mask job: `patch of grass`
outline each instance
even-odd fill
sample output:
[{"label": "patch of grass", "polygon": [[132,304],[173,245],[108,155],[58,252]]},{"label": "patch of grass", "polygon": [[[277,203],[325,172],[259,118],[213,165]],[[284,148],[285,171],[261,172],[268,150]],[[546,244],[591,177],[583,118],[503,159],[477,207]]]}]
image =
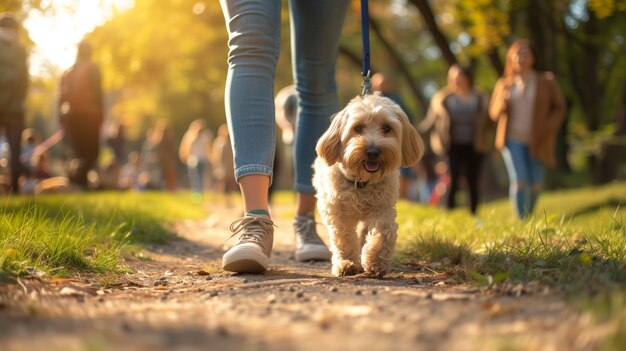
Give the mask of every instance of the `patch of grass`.
[{"label": "patch of grass", "polygon": [[121,253],[132,243],[165,243],[175,236],[166,227],[167,223],[180,219],[201,218],[206,215],[200,206],[192,203],[190,194],[172,194],[153,192],[140,193],[122,192],[98,192],[94,193],[54,195],[35,197],[8,197],[0,209],[0,279],[6,280],[9,276],[37,272],[44,272],[48,275],[70,275],[76,272],[93,272],[97,273],[118,272],[125,268],[119,266]]},{"label": "patch of grass", "polygon": [[526,221],[516,220],[507,200],[483,205],[478,218],[472,217],[464,210],[446,211],[442,209],[424,208],[414,204],[400,203],[398,207],[398,220],[400,227],[398,246],[400,262],[426,264],[436,262],[446,264],[448,268],[463,271],[468,281],[481,281],[480,277],[499,276],[514,281],[524,282],[537,281],[575,291],[582,289],[589,291],[600,290],[613,286],[626,284],[626,227],[623,222],[626,211],[622,204],[626,199],[616,198],[617,194],[626,194],[626,182],[599,188],[589,188],[544,194],[534,217]]}]

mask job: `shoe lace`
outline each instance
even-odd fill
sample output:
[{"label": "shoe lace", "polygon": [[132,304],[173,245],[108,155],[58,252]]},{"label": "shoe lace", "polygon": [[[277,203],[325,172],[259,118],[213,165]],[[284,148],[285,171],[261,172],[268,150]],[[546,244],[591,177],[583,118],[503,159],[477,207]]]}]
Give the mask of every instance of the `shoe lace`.
[{"label": "shoe lace", "polygon": [[264,243],[267,235],[275,226],[272,220],[267,218],[254,216],[246,216],[233,221],[230,225],[231,236],[224,241],[227,241],[239,234],[240,234],[239,242],[252,242],[257,244],[264,248],[265,248]]},{"label": "shoe lace", "polygon": [[304,219],[298,218],[295,222],[295,230],[298,235],[301,239],[303,243],[319,244],[323,244],[317,233],[316,229],[317,223],[314,219],[310,218]]}]

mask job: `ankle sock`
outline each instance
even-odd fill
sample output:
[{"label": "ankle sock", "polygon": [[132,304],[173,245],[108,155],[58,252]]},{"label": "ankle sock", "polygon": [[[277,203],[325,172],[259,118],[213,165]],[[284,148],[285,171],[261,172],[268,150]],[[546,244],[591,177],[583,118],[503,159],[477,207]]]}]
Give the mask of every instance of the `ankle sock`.
[{"label": "ankle sock", "polygon": [[246,215],[259,216],[270,218],[270,215],[268,211],[263,209],[255,209],[246,212]]},{"label": "ankle sock", "polygon": [[314,212],[307,212],[309,213],[300,214],[296,214],[295,218],[298,219],[314,219]]}]

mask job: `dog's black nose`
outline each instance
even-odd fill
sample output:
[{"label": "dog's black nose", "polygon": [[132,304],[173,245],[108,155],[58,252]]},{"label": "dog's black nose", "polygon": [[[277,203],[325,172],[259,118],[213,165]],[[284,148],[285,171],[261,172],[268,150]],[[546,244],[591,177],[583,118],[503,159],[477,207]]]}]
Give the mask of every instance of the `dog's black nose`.
[{"label": "dog's black nose", "polygon": [[369,159],[375,159],[380,155],[380,151],[378,148],[374,147],[369,147],[366,151],[366,153]]}]

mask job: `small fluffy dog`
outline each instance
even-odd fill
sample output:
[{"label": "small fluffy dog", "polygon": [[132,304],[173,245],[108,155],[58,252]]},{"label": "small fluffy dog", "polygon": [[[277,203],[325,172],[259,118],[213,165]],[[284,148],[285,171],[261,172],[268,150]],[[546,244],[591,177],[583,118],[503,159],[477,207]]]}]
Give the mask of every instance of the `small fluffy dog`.
[{"label": "small fluffy dog", "polygon": [[[313,184],[317,191],[318,209],[330,235],[332,256],[332,273],[336,276],[348,276],[364,272],[381,277],[390,271],[397,234],[396,213],[395,207],[398,197],[399,167],[415,164],[423,155],[423,146],[421,138],[401,108],[391,100],[378,94],[356,97],[341,111],[334,116],[330,127],[317,143],[316,149],[318,156],[314,163]],[[357,233],[357,226],[361,221],[363,228],[361,238]]]}]

